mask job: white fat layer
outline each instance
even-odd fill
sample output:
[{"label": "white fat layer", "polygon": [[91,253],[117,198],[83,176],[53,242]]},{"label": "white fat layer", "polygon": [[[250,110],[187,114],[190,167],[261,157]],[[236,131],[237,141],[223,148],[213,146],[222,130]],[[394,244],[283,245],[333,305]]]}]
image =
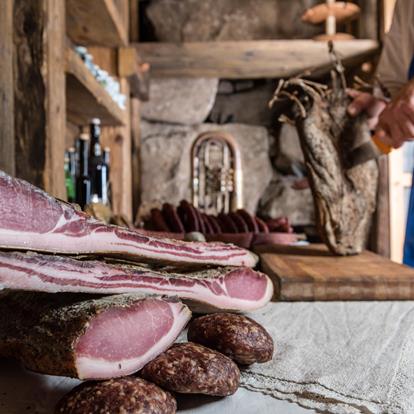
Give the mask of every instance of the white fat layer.
[{"label": "white fat layer", "polygon": [[[156,259],[162,256],[164,260],[201,263],[223,264],[224,259],[229,266],[245,266],[252,267],[256,265],[256,256],[246,250],[244,256],[226,257],[233,252],[225,251],[218,250],[202,252],[191,257],[182,256],[178,256],[171,251],[160,247],[154,248],[144,245],[140,246],[136,243],[126,240],[118,238],[112,233],[100,233],[92,231],[84,236],[71,236],[60,233],[54,233],[52,232],[41,234],[0,229],[0,246],[6,246],[10,248],[47,251],[57,253],[80,254],[99,252],[124,253]],[[209,254],[218,257],[215,261],[208,258]],[[59,249],[59,246],[64,246],[64,248]],[[99,249],[95,248],[99,245]]]},{"label": "white fat layer", "polygon": [[85,380],[94,379],[104,379],[124,376],[129,375],[137,371],[150,361],[163,352],[173,343],[185,327],[191,316],[191,312],[186,308],[182,308],[181,304],[171,304],[173,315],[173,324],[169,332],[165,335],[144,354],[137,358],[128,359],[116,361],[107,361],[103,359],[96,359],[88,357],[78,357],[75,363],[79,379]]}]

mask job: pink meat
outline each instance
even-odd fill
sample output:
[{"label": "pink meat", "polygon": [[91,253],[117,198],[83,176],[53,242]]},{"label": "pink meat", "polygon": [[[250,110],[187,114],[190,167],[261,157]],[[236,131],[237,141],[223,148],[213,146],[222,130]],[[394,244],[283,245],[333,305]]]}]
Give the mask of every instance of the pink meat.
[{"label": "pink meat", "polygon": [[10,252],[0,252],[0,286],[8,289],[51,292],[78,292],[107,294],[136,292],[174,296],[202,303],[214,308],[238,311],[249,311],[265,305],[271,298],[273,291],[273,286],[269,277],[248,267],[222,267],[200,271],[181,273],[173,273],[153,270],[148,267],[112,265],[96,261],[80,261],[72,258],[32,253]]},{"label": "pink meat", "polygon": [[0,357],[12,357],[20,361],[27,369],[45,374],[83,379],[103,379],[126,376],[137,371],[172,345],[191,318],[191,313],[187,306],[175,299],[135,294],[126,294],[110,296],[97,296],[70,294],[62,294],[56,295],[47,293],[6,291],[0,294]]},{"label": "pink meat", "polygon": [[104,311],[92,320],[83,336],[80,337],[75,347],[77,371],[80,379],[101,379],[117,377],[131,374],[139,370],[148,362],[167,349],[174,341],[188,322],[191,314],[187,311],[183,312],[181,303],[171,303],[155,299],[148,299],[137,303],[128,308],[114,308]]},{"label": "pink meat", "polygon": [[13,178],[0,171],[0,248],[20,249],[69,254],[96,254],[130,258],[136,261],[154,261],[168,263],[183,263],[246,266],[253,267],[257,262],[257,257],[252,253],[244,249],[232,245],[217,243],[183,242],[175,240],[154,238],[135,231],[115,226],[106,225],[76,210],[70,205],[55,199],[39,189],[22,180]]}]

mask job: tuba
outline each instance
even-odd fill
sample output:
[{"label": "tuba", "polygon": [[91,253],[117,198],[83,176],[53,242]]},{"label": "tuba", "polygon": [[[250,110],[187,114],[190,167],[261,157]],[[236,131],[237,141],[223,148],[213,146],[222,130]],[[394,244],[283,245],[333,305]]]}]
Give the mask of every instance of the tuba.
[{"label": "tuba", "polygon": [[210,131],[202,134],[197,137],[192,146],[191,153],[191,164],[192,202],[195,207],[208,214],[228,213],[238,209],[243,208],[242,187],[242,177],[241,154],[237,143],[235,139],[231,134],[220,131]]}]

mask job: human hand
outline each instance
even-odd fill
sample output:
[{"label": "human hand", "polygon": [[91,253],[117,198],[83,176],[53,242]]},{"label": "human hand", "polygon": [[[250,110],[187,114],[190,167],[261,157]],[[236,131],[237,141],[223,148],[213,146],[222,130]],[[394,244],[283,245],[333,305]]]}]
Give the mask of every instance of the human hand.
[{"label": "human hand", "polygon": [[377,138],[387,145],[397,148],[401,147],[403,143],[410,140],[414,140],[414,81],[410,81],[404,86],[399,93],[386,107],[379,117],[379,119],[375,134]]},{"label": "human hand", "polygon": [[368,125],[371,130],[376,128],[379,120],[379,116],[382,112],[386,106],[386,102],[384,100],[377,98],[373,95],[365,92],[361,92],[353,89],[347,89],[347,94],[354,99],[353,100],[347,109],[348,113],[354,117],[358,115],[363,112],[367,113],[368,119]]}]

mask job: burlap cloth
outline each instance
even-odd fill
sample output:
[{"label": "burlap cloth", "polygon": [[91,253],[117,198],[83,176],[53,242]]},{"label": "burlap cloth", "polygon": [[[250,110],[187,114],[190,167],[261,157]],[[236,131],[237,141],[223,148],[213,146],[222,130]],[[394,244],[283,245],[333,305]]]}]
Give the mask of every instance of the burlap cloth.
[{"label": "burlap cloth", "polygon": [[251,316],[269,330],[276,344],[274,359],[270,363],[253,365],[244,371],[242,377],[242,387],[271,395],[276,398],[289,400],[318,411],[338,414],[367,413],[414,413],[414,302],[301,302],[299,303],[273,303]]}]

